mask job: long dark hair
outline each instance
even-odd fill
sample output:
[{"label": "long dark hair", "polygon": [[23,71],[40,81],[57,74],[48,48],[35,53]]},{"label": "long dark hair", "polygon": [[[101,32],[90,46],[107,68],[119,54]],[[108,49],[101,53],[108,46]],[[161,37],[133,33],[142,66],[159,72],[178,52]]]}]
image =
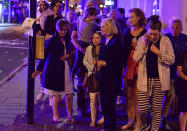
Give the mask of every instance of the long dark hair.
[{"label": "long dark hair", "polygon": [[[92,56],[93,58],[97,58],[99,55],[99,53],[98,55],[96,51],[96,47],[93,43],[92,45]],[[94,34],[98,34],[101,38],[102,40],[103,36],[101,32],[102,31],[97,31],[95,32],[94,33]]]}]

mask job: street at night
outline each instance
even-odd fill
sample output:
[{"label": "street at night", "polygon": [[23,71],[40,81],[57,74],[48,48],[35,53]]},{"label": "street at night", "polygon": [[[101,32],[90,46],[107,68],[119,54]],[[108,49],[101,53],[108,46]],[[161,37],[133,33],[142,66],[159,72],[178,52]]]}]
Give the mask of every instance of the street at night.
[{"label": "street at night", "polygon": [[0,131],[187,131],[187,39],[187,0],[0,0]]},{"label": "street at night", "polygon": [[28,49],[28,44],[27,40],[28,38],[24,36],[23,29],[22,31],[21,25],[9,25],[7,26],[3,25],[5,26],[0,26],[0,64],[0,81],[4,78],[6,77],[17,68],[26,61],[27,61]]},{"label": "street at night", "polygon": [[[36,95],[38,94],[40,85],[38,77],[36,78],[35,85],[35,107],[34,124],[28,126],[25,124],[26,118],[26,97],[27,88],[26,90],[27,84],[27,66],[18,71],[16,75],[11,78],[10,80],[5,82],[0,88],[0,94],[1,92],[0,101],[0,128],[4,131],[18,131],[22,130],[41,131],[45,130],[50,131],[62,130],[65,131],[80,131],[84,130],[91,131],[100,131],[104,126],[99,126],[92,128],[88,126],[90,121],[90,116],[84,117],[79,116],[77,104],[77,92],[74,93],[73,103],[73,114],[77,120],[77,123],[70,125],[66,125],[64,121],[65,121],[66,114],[65,109],[66,111],[64,95],[62,97],[63,102],[61,102],[60,107],[60,114],[63,118],[61,123],[55,123],[51,120],[52,118],[52,113],[51,106],[49,106],[49,99],[46,94],[40,101],[36,101]],[[28,51],[27,44],[27,37],[23,37],[22,28],[18,25],[14,26],[10,26],[5,28],[3,27],[1,28],[0,43],[0,55],[1,59],[0,60],[1,66],[0,79],[4,78],[26,61],[27,63],[27,55]],[[116,106],[117,112],[117,116],[118,130],[120,131],[120,127],[127,121],[126,107],[125,103],[125,99],[123,97],[123,104]],[[170,126],[174,129],[176,129],[176,118],[170,117],[169,120]],[[87,102],[87,106],[89,110],[89,105]],[[131,131],[132,129],[126,130]],[[174,131],[173,129],[169,131]]]}]

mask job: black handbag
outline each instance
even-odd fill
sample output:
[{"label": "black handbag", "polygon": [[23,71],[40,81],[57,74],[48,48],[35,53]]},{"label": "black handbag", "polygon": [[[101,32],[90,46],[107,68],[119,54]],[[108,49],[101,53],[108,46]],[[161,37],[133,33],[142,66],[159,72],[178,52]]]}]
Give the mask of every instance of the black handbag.
[{"label": "black handbag", "polygon": [[95,64],[91,75],[88,77],[87,82],[88,86],[88,90],[91,94],[92,93],[99,91],[99,72],[97,70],[97,64]]}]

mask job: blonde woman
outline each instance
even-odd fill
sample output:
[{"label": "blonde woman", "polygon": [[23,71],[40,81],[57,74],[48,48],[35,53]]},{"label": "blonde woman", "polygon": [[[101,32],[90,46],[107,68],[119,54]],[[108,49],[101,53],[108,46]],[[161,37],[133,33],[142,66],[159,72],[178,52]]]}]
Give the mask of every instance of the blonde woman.
[{"label": "blonde woman", "polygon": [[109,130],[114,131],[116,130],[116,118],[115,101],[118,93],[119,93],[121,86],[121,81],[123,64],[123,60],[121,59],[122,53],[121,42],[117,35],[118,33],[117,27],[113,19],[107,18],[108,19],[104,19],[101,23],[101,27],[102,33],[106,38],[106,40],[105,45],[101,47],[101,49],[98,62],[97,63],[98,68],[100,71],[100,86],[101,104],[104,117],[104,126],[105,130]]}]

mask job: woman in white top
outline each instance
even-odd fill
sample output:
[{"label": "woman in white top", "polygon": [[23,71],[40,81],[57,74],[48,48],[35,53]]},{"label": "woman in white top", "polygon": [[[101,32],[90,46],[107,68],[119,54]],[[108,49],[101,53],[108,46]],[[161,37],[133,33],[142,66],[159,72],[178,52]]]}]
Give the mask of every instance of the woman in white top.
[{"label": "woman in white top", "polygon": [[44,31],[43,33],[44,29],[44,26],[48,16],[52,15],[53,13],[53,11],[49,8],[50,6],[48,0],[41,0],[39,4],[39,10],[37,10],[37,16],[36,20],[37,28],[37,35],[44,35]]},{"label": "woman in white top", "polygon": [[[87,47],[83,61],[83,63],[86,67],[88,71],[88,87],[90,98],[91,116],[92,122],[90,124],[91,127],[94,127],[96,123],[96,116],[97,110],[97,106],[98,104],[101,110],[100,100],[99,85],[99,78],[98,73],[96,68],[97,64],[96,64],[98,59],[101,46],[101,37],[102,39],[101,33],[102,32],[98,31],[93,34],[93,44]],[[101,118],[100,122],[98,120],[99,124],[101,122],[103,123],[104,122],[104,118]],[[94,79],[93,77],[94,75]]]}]

